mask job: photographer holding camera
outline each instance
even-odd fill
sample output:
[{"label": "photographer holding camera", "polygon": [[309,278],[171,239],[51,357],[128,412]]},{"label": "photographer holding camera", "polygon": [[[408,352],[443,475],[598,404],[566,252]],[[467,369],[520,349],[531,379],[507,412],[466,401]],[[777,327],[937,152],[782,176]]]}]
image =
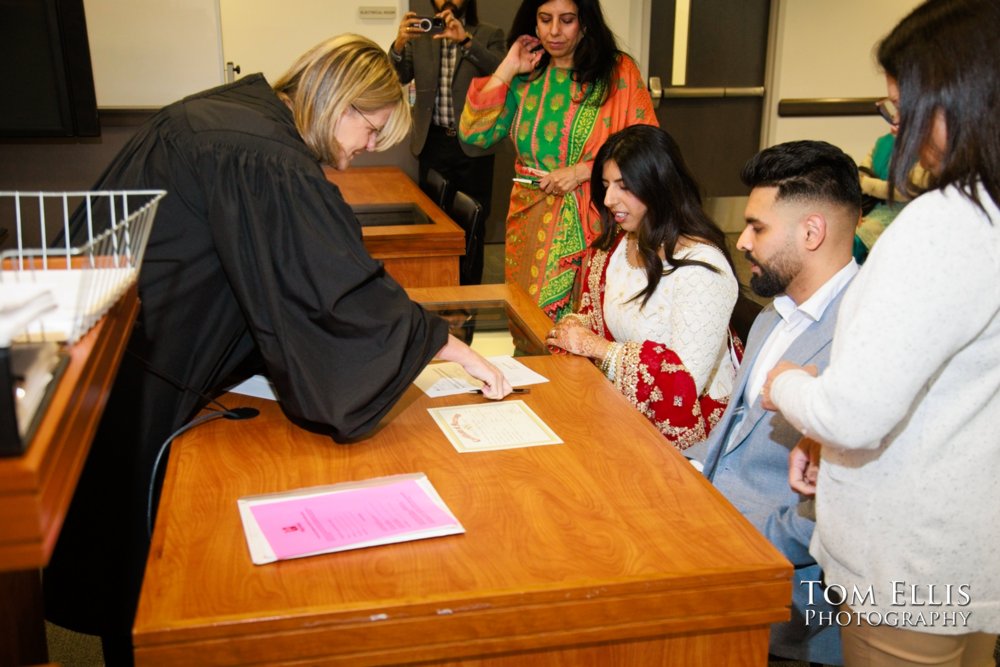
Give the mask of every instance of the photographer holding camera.
[{"label": "photographer holding camera", "polygon": [[[475,198],[483,207],[483,219],[488,218],[492,194],[493,156],[494,148],[484,149],[459,142],[456,130],[472,78],[491,75],[507,52],[503,31],[496,26],[478,23],[476,0],[431,0],[434,17],[407,12],[400,24],[397,37],[388,50],[402,85],[412,82],[414,90],[411,150],[419,160],[419,181],[425,183],[428,170],[435,169],[453,184],[455,188]],[[482,273],[483,238],[480,234],[478,247],[471,249],[472,283],[479,284]]]}]

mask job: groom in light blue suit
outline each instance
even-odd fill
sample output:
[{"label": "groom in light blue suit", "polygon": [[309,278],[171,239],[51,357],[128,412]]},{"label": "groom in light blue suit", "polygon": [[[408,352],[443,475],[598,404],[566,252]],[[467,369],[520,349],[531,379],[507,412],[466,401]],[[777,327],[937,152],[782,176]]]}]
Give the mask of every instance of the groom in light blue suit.
[{"label": "groom in light blue suit", "polygon": [[824,142],[803,141],[781,144],[760,152],[745,165],[741,177],[751,190],[745,212],[746,226],[736,245],[751,263],[751,287],[759,296],[776,298],[754,320],[727,410],[707,440],[684,451],[685,455],[702,464],[704,474],[795,566],[791,621],[771,626],[770,653],[779,657],[833,665],[842,665],[838,627],[829,618],[821,625],[820,612],[836,614],[837,609],[824,601],[821,570],[807,550],[815,524],[814,503],[791,490],[788,483],[788,453],[802,437],[781,415],[761,408],[760,391],[769,370],[782,358],[821,369],[827,365],[837,312],[846,286],[859,270],[852,257],[854,230],[860,216],[861,194],[855,162],[838,148]]}]

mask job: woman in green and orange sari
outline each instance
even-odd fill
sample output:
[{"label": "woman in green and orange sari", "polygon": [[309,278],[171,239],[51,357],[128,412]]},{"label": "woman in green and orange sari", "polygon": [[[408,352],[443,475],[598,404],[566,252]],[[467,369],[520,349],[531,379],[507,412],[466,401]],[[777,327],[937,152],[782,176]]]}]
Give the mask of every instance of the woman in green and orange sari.
[{"label": "woman in green and orange sari", "polygon": [[573,300],[587,248],[600,232],[600,221],[590,201],[590,178],[593,160],[604,141],[616,131],[633,124],[658,124],[649,95],[633,59],[618,50],[614,37],[603,18],[599,0],[524,0],[514,18],[509,52],[492,76],[473,80],[458,130],[462,140],[482,147],[492,146],[510,135],[517,156],[506,231],[505,280],[522,285],[554,322],[574,310]]}]

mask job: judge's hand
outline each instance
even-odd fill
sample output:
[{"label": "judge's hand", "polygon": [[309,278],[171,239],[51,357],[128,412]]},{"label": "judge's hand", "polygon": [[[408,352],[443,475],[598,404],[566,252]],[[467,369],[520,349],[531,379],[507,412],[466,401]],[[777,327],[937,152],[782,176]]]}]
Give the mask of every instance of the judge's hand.
[{"label": "judge's hand", "polygon": [[568,318],[562,320],[549,331],[545,342],[551,347],[561,349],[574,354],[591,358],[602,359],[609,345],[608,341],[594,333],[586,326],[575,318]]},{"label": "judge's hand", "polygon": [[501,399],[511,393],[512,389],[508,381],[499,369],[464,343],[449,334],[447,344],[439,351],[437,358],[458,363],[471,375],[485,383],[482,388],[483,396],[496,400]]},{"label": "judge's hand", "polygon": [[466,31],[462,22],[454,17],[450,9],[447,9],[435,15],[444,21],[445,28],[441,33],[434,35],[433,39],[447,39],[457,43],[462,41],[467,35]]},{"label": "judge's hand", "polygon": [[765,381],[761,389],[761,404],[764,409],[772,411],[776,411],[777,407],[771,400],[770,392],[774,379],[780,374],[790,370],[803,370],[816,378],[818,371],[816,365],[800,366],[788,361],[782,360],[768,373]]},{"label": "judge's hand", "polygon": [[795,491],[806,496],[814,496],[817,488],[817,481],[821,457],[821,444],[804,436],[789,453],[789,485]]},{"label": "judge's hand", "polygon": [[585,164],[579,163],[567,167],[555,169],[542,177],[538,183],[538,188],[549,194],[558,195],[562,195],[577,188],[589,175],[583,176],[588,170]]}]

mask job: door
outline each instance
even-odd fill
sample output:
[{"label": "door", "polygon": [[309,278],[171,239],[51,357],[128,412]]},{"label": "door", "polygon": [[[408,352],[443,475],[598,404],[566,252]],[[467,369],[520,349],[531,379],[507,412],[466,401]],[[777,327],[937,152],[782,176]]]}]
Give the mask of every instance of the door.
[{"label": "door", "polygon": [[708,197],[722,197],[748,194],[738,175],[744,163],[759,150],[763,107],[770,0],[652,0],[651,13],[649,72],[650,87],[655,99],[658,87],[662,89],[657,115],[660,125],[676,139],[689,166]]},{"label": "door", "polygon": [[[514,164],[515,160],[513,148],[509,141],[503,141],[495,154],[492,199],[489,218],[485,224],[485,233],[486,243],[503,243],[505,238],[505,228],[512,183],[510,179],[514,172]],[[480,23],[487,23],[501,28],[506,36],[509,31],[519,3],[507,2],[479,1],[477,6]]]}]

